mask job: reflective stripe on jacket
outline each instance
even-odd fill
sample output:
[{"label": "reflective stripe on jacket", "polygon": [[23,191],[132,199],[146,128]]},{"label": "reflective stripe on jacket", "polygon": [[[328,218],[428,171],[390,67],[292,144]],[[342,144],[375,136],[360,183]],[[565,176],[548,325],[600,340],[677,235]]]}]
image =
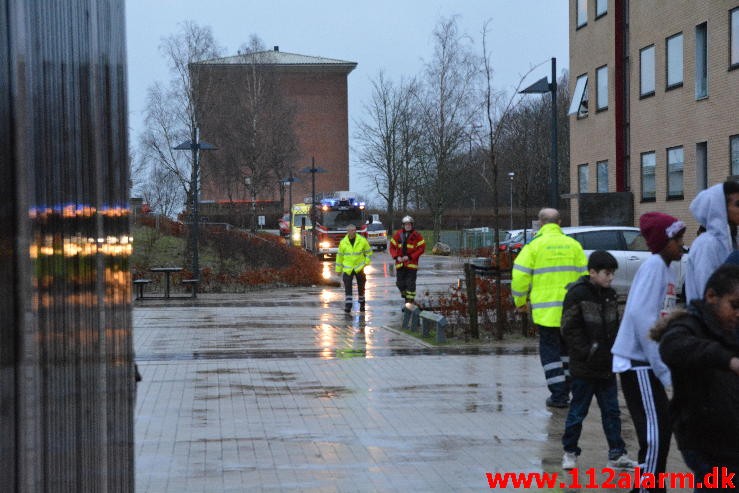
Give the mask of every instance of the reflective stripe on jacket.
[{"label": "reflective stripe on jacket", "polygon": [[517,307],[524,306],[528,297],[531,304],[532,317],[535,324],[548,327],[560,327],[562,308],[567,286],[587,273],[587,259],[579,242],[563,234],[558,224],[550,223],[542,227],[531,242],[524,246],[514,262],[511,287],[514,302]]},{"label": "reflective stripe on jacket", "polygon": [[392,258],[396,259],[401,256],[409,256],[408,262],[398,262],[397,259],[395,264],[396,268],[407,268],[417,270],[420,256],[425,252],[425,241],[421,234],[415,230],[411,230],[406,242],[406,250],[404,254],[403,249],[402,235],[404,231],[404,227],[396,231],[390,241],[389,251]]},{"label": "reflective stripe on jacket", "polygon": [[336,258],[336,272],[349,274],[353,272],[361,272],[365,266],[370,264],[372,252],[371,248],[367,240],[363,235],[356,234],[353,246],[349,239],[347,234],[340,242]]}]

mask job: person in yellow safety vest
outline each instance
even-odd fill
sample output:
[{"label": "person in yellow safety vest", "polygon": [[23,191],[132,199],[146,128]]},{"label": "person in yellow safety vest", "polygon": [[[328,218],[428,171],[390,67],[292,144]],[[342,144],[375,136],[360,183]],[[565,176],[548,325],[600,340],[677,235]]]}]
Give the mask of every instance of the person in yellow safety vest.
[{"label": "person in yellow safety vest", "polygon": [[351,224],[347,226],[347,235],[341,240],[336,258],[336,273],[342,273],[342,278],[345,290],[345,306],[344,311],[348,314],[351,310],[353,301],[352,292],[352,281],[355,276],[357,281],[359,308],[361,312],[365,312],[365,293],[366,277],[364,269],[370,262],[372,251],[370,246],[367,240],[364,236],[356,234],[356,226]]},{"label": "person in yellow safety vest", "polygon": [[560,215],[556,209],[544,208],[539,213],[539,220],[542,225],[530,243],[525,245],[514,262],[511,287],[514,303],[518,311],[524,313],[528,311],[527,300],[530,304],[530,310],[534,324],[539,333],[539,346],[540,358],[551,395],[546,401],[546,406],[563,408],[569,406],[568,360],[567,351],[561,336],[560,327],[562,308],[567,286],[587,273],[587,258],[580,243],[564,234],[560,227]]}]

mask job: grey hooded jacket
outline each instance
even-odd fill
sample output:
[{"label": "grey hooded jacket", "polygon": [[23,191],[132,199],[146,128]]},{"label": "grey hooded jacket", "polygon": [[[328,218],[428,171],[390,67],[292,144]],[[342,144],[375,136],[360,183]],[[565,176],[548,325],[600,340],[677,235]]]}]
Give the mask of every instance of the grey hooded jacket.
[{"label": "grey hooded jacket", "polygon": [[694,199],[690,205],[690,211],[697,221],[706,228],[706,232],[702,234],[692,243],[687,259],[685,278],[685,287],[687,302],[696,299],[702,299],[705,286],[709,277],[725,260],[732,251],[733,247],[727,216],[726,199],[723,190],[723,184],[719,183],[700,192]]}]

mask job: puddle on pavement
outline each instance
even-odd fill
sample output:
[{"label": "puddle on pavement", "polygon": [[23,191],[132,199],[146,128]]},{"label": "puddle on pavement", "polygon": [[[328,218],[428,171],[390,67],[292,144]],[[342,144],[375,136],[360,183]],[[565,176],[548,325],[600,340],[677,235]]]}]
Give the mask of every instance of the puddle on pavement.
[{"label": "puddle on pavement", "polygon": [[430,347],[397,348],[389,347],[375,347],[370,350],[347,348],[316,348],[295,350],[291,349],[268,349],[240,350],[228,349],[205,351],[197,351],[189,353],[141,353],[137,354],[136,360],[141,362],[152,361],[214,360],[219,359],[284,359],[303,358],[344,359],[348,357],[434,356],[448,355],[453,356],[463,355],[467,356],[518,355],[529,356],[538,354],[537,348],[532,346],[517,347],[442,347],[438,348]]}]

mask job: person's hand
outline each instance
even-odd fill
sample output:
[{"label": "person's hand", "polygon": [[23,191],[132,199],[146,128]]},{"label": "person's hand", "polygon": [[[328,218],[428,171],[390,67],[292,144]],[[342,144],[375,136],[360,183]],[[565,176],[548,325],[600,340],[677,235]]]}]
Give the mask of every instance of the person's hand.
[{"label": "person's hand", "polygon": [[529,311],[528,303],[523,305],[518,307],[516,307],[516,312],[523,314],[528,313]]},{"label": "person's hand", "polygon": [[739,357],[732,357],[729,366],[730,370],[739,375]]}]

